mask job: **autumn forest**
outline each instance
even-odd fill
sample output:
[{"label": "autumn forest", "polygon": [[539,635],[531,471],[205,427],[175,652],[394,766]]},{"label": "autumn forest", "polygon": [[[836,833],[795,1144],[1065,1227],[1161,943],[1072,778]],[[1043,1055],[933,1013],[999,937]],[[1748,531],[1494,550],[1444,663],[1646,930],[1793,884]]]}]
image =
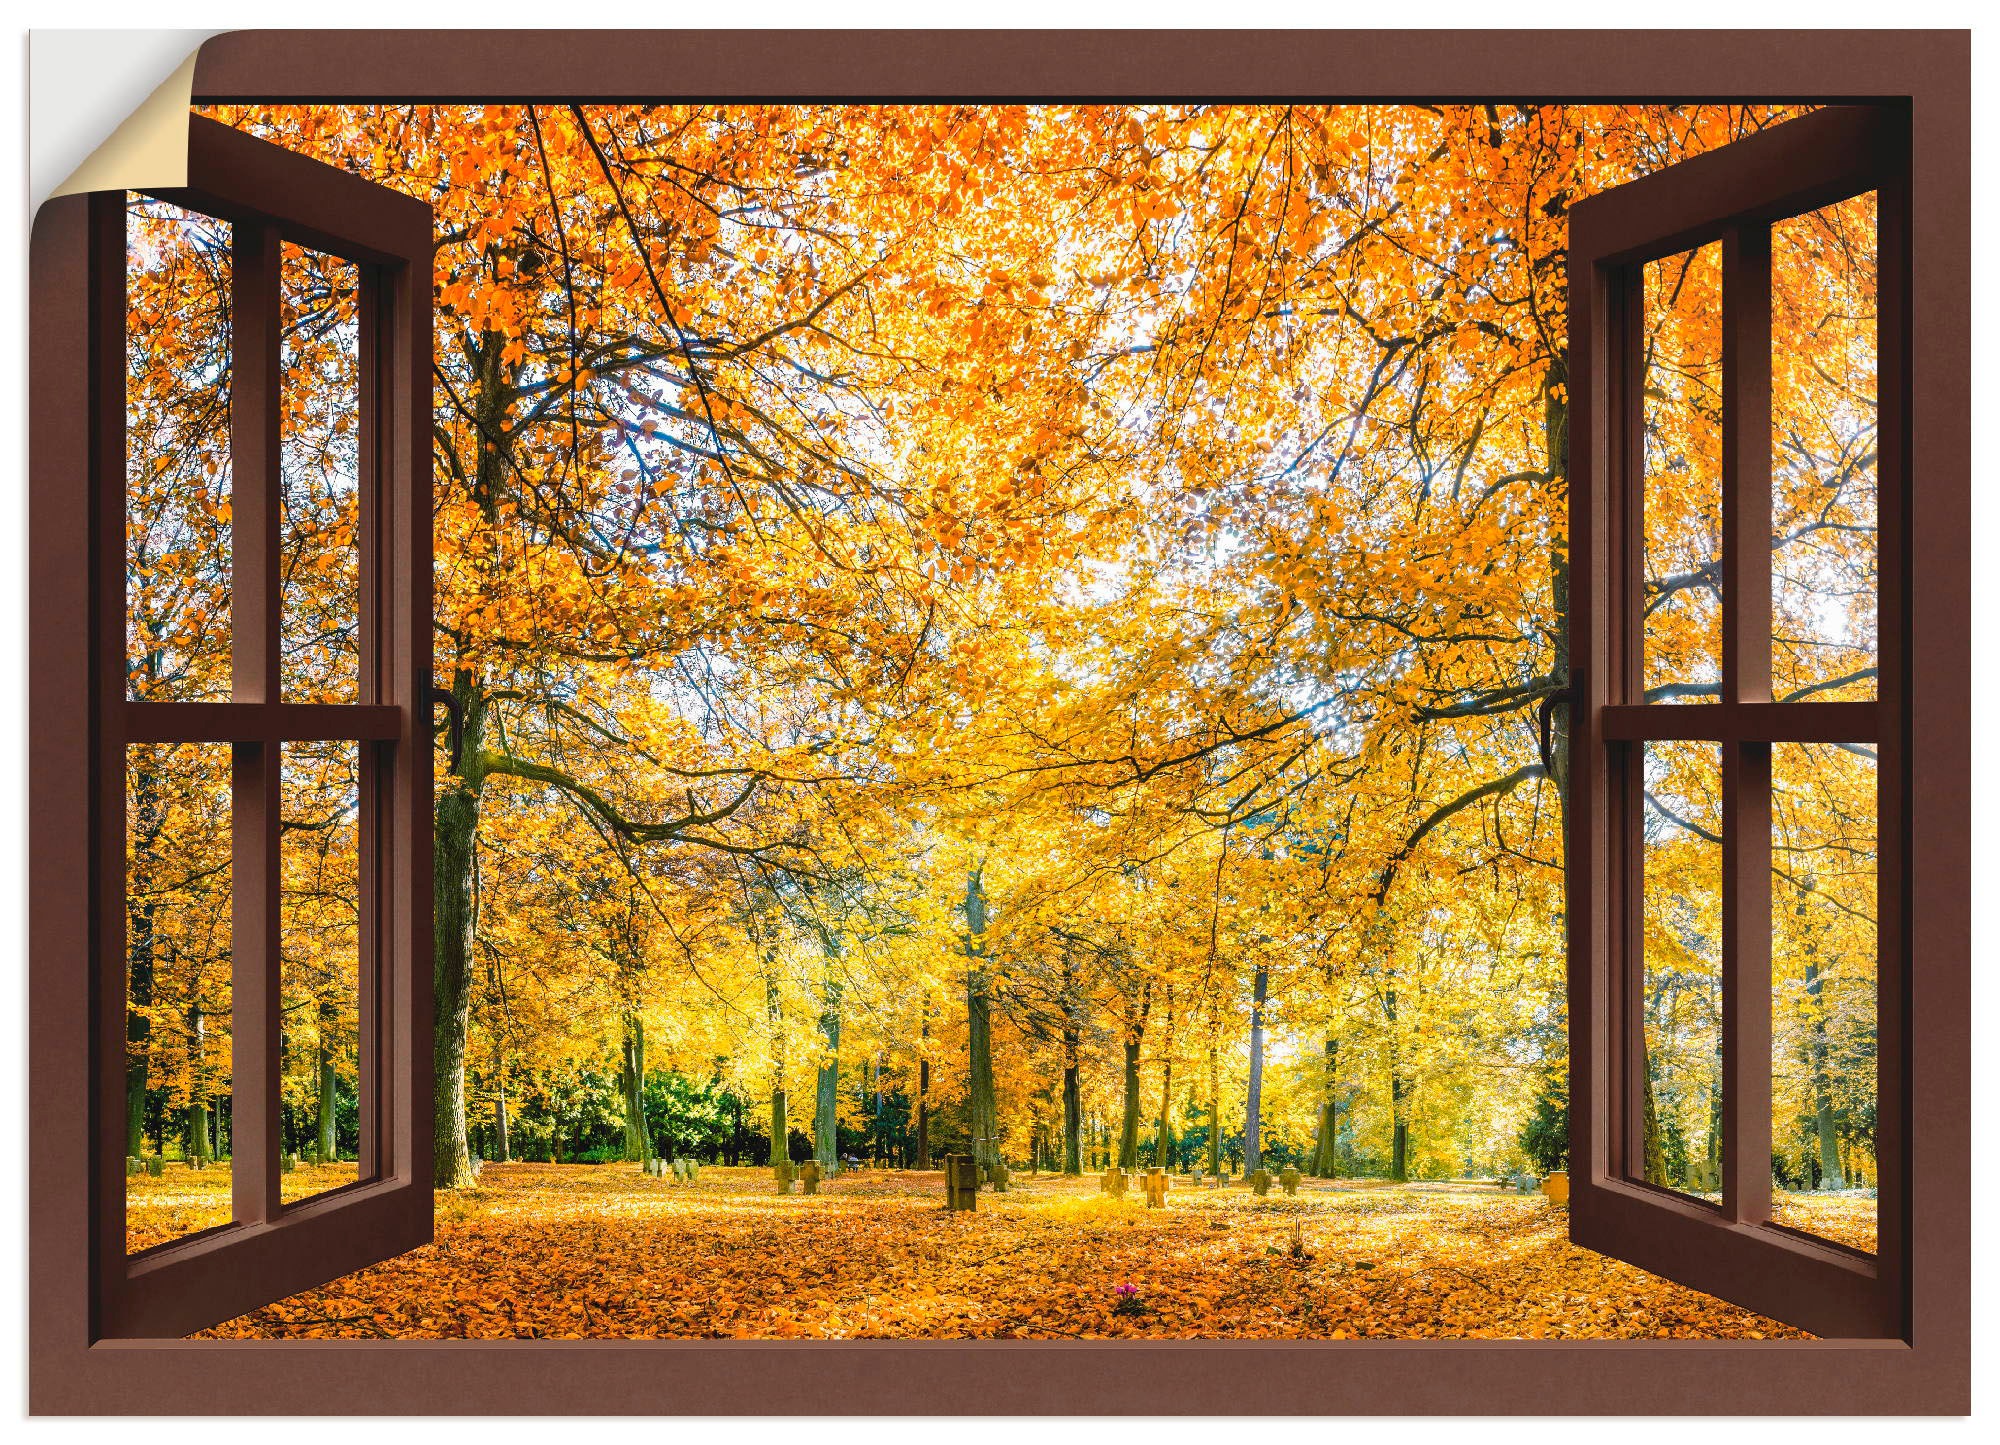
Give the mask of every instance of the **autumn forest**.
[{"label": "autumn forest", "polygon": [[[1577,199],[1789,118],[1786,106],[548,105],[210,108],[214,118],[427,201],[434,209],[436,1244],[221,1327],[228,1335],[1743,1335],[1788,1329],[1568,1245],[1561,1206],[1567,1123],[1563,841],[1569,674],[1565,214]],[[228,1221],[231,1069],[229,744],[136,744],[128,762],[127,1239],[137,1252]],[[1864,1251],[1874,1247],[1876,781],[1868,745],[1801,742],[1772,748],[1773,1174],[1777,1220]],[[231,692],[230,226],[136,194],[128,208],[128,681],[134,699],[220,701]],[[1773,226],[1773,694],[1777,701],[1875,696],[1875,212],[1865,195]],[[361,743],[293,743],[283,755],[281,916],[284,1197],[299,1200],[360,1178]],[[1644,745],[1645,1180],[1699,1198],[1721,1189],[1720,751],[1712,742]],[[360,626],[357,268],[288,242],[283,252],[282,683],[288,701],[354,702]],[[1702,707],[1720,679],[1721,257],[1715,244],[1645,267],[1645,698]],[[967,1156],[975,1208],[947,1211],[946,1156]]]}]

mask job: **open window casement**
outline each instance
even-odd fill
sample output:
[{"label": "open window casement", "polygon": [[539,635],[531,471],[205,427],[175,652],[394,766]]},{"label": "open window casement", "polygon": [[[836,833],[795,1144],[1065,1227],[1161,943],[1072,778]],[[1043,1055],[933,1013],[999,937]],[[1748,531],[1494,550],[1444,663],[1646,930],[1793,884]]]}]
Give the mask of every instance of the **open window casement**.
[{"label": "open window casement", "polygon": [[[1569,213],[1573,710],[1568,862],[1573,1240],[1825,1337],[1903,1337],[1909,1178],[1906,1124],[1909,650],[1906,644],[1909,139],[1905,114],[1886,107],[1823,109],[1579,202]],[[1839,1083],[1872,1118],[1879,1233],[1872,1255],[1793,1228],[1773,1201],[1774,1078],[1797,1055],[1822,1142],[1805,1166],[1839,1179],[1826,1095]],[[1830,928],[1838,925],[1850,960],[1846,1006],[1872,1024],[1872,1055],[1844,1081],[1829,1078]],[[1709,1101],[1714,1147],[1711,1168],[1666,1168],[1665,1096],[1692,1091]],[[1712,328],[1711,347],[1670,332],[1674,295],[1705,264],[1720,281],[1720,308],[1692,321]],[[1872,276],[1837,278],[1824,304],[1774,306],[1774,255],[1816,277],[1863,260]],[[1690,995],[1719,999],[1720,1050],[1695,1057],[1675,1044],[1675,1010]],[[1856,772],[1835,827],[1796,816],[1832,772]],[[1705,639],[1712,667],[1671,666],[1665,632]],[[1846,328],[1836,365],[1794,364]],[[1774,1045],[1774,1004],[1805,1045]],[[1819,446],[1794,414],[1804,410],[1838,445]],[[1786,389],[1821,389],[1809,408]],[[1676,431],[1676,407],[1697,418]]]},{"label": "open window casement", "polygon": [[[190,127],[188,187],[146,195],[104,191],[56,202],[44,222],[85,258],[67,271],[71,316],[87,312],[90,518],[87,545],[91,656],[69,695],[38,700],[89,726],[90,1230],[94,1339],[180,1336],[423,1243],[431,1237],[430,533],[431,209],[421,202],[197,117]],[[210,853],[178,876],[212,878],[201,896],[211,976],[171,1020],[192,1042],[167,1108],[191,1118],[188,1168],[227,1147],[232,1172],[227,1222],[199,1218],[168,1242],[127,1239],[126,1198],[148,1081],[127,1077],[133,1031],[168,1028],[162,977],[185,933],[192,884],[156,905],[156,822],[172,810]],[[298,1199],[282,1142],[281,1047],[313,1020],[285,1002],[281,973],[313,964],[285,956],[285,910],[315,905],[288,849],[336,834],[345,838],[337,910],[322,927],[345,952],[342,1025],[321,1024],[318,1069],[338,1051],[350,1062],[354,1141],[337,1185]],[[208,410],[183,405],[165,422],[137,368],[148,348],[169,348]],[[180,291],[128,294],[128,281],[176,255],[191,279]],[[141,602],[174,568],[208,591],[153,612]],[[336,617],[295,584],[323,572],[341,583]],[[302,799],[320,776],[340,783],[304,817]],[[315,364],[304,342],[311,335],[343,344]],[[344,383],[328,395],[326,366]]]}]

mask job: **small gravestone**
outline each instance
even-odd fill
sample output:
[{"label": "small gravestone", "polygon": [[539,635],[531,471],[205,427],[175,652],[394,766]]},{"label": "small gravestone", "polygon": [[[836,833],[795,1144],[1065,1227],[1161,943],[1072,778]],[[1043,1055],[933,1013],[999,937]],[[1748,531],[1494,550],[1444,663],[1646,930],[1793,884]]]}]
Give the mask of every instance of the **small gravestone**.
[{"label": "small gravestone", "polygon": [[151,1156],[146,1159],[146,1172],[151,1176],[159,1177],[164,1175],[164,1165],[165,1161],[163,1156]]},{"label": "small gravestone", "polygon": [[1106,1171],[1103,1183],[1103,1189],[1114,1197],[1123,1199],[1129,1186],[1129,1176],[1121,1168],[1113,1167]]},{"label": "small gravestone", "polygon": [[789,1194],[795,1174],[794,1167],[790,1162],[784,1162],[774,1166],[774,1174],[777,1184],[778,1192],[782,1194]]},{"label": "small gravestone", "polygon": [[126,1171],[128,1176],[135,1176],[143,1173],[145,1168],[144,1161],[138,1156],[128,1156],[126,1162]]},{"label": "small gravestone", "polygon": [[948,1211],[976,1211],[979,1182],[979,1170],[973,1158],[968,1155],[953,1154],[945,1156],[944,1167]]},{"label": "small gravestone", "polygon": [[986,1182],[997,1192],[1008,1192],[1010,1175],[1003,1161],[996,1161],[986,1169]]},{"label": "small gravestone", "polygon": [[816,1195],[822,1176],[821,1167],[817,1161],[807,1161],[799,1168],[799,1177],[804,1195]]},{"label": "small gravestone", "polygon": [[1287,1196],[1296,1196],[1301,1177],[1299,1171],[1294,1167],[1289,1165],[1280,1173],[1279,1180]]},{"label": "small gravestone", "polygon": [[1272,1176],[1268,1170],[1260,1168],[1252,1172],[1250,1179],[1250,1185],[1258,1197],[1265,1197],[1268,1193],[1272,1180]]},{"label": "small gravestone", "polygon": [[1166,1194],[1169,1186],[1169,1179],[1164,1169],[1152,1169],[1144,1176],[1142,1181],[1147,1208],[1158,1208],[1164,1206]]}]

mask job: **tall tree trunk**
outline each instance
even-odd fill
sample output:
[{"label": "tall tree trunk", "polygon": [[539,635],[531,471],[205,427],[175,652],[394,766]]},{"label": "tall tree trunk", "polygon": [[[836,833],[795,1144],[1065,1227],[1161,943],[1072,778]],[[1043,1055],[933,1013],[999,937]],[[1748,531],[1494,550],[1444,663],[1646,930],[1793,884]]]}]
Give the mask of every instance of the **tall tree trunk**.
[{"label": "tall tree trunk", "polygon": [[1332,1178],[1337,1176],[1337,1138],[1338,1124],[1337,1079],[1338,1039],[1329,1036],[1323,1043],[1324,1067],[1323,1091],[1318,1135],[1311,1170],[1317,1177]]},{"label": "tall tree trunk", "polygon": [[190,1160],[207,1160],[214,1154],[210,1143],[205,1072],[205,1014],[197,1004],[188,1010],[188,1033],[190,1042],[189,1097],[186,1113],[185,1153]]},{"label": "tall tree trunk", "polygon": [[1078,1029],[1071,1024],[1065,1028],[1063,1036],[1063,1126],[1062,1173],[1074,1176],[1082,1173],[1081,1150],[1082,1113],[1080,1090],[1080,1038]]},{"label": "tall tree trunk", "polygon": [[623,1015],[619,1083],[625,1118],[625,1160],[646,1163],[654,1157],[654,1148],[644,1111],[645,1045],[643,1022],[635,1012],[628,1011]]},{"label": "tall tree trunk", "polygon": [[[1566,693],[1571,684],[1570,587],[1570,560],[1565,533],[1549,552],[1550,598],[1555,624],[1555,647],[1551,670],[1553,685],[1562,691],[1549,699],[1549,755],[1544,759],[1559,803],[1566,808],[1569,777],[1569,744],[1571,707]],[[1544,443],[1547,460],[1547,494],[1552,500],[1566,496],[1569,453],[1569,421],[1567,409],[1567,355],[1560,350],[1548,371],[1544,393]]]},{"label": "tall tree trunk", "polygon": [[822,978],[822,1005],[819,1022],[822,1039],[822,1054],[817,1073],[814,1124],[815,1158],[827,1176],[839,1171],[837,1127],[841,989],[831,972],[840,950],[837,936],[822,929],[821,940],[826,956],[826,969]]},{"label": "tall tree trunk", "polygon": [[1155,1166],[1163,1169],[1171,1167],[1172,1142],[1170,1124],[1170,1111],[1172,1084],[1172,1054],[1174,1023],[1174,1001],[1172,991],[1169,986],[1166,1030],[1161,1042],[1161,1088],[1156,1140]]},{"label": "tall tree trunk", "polygon": [[766,955],[766,1001],[771,1053],[772,1085],[770,1107],[770,1138],[768,1163],[774,1167],[789,1161],[787,1105],[784,1075],[784,1039],[782,1006],[775,979],[769,971],[773,959]]},{"label": "tall tree trunk", "polygon": [[1408,1084],[1401,1071],[1400,1052],[1396,1028],[1398,1014],[1397,992],[1393,983],[1385,990],[1384,1005],[1389,1031],[1392,1134],[1391,1147],[1391,1179],[1406,1183],[1408,1175],[1408,1127],[1406,1113]]},{"label": "tall tree trunk", "polygon": [[[144,1128],[149,1081],[152,1028],[148,1010],[154,1002],[155,976],[155,904],[150,898],[138,899],[127,893],[127,1057],[125,1114],[128,1158],[145,1154]],[[164,824],[156,753],[146,749],[132,769],[134,852],[145,857],[156,845]]]},{"label": "tall tree trunk", "polygon": [[1846,1188],[1839,1148],[1829,1066],[1830,1049],[1826,1026],[1822,978],[1816,960],[1809,958],[1805,967],[1805,984],[1811,1017],[1810,1054],[1815,1126],[1822,1189]]},{"label": "tall tree trunk", "polygon": [[479,819],[481,774],[477,762],[482,743],[484,703],[469,672],[456,672],[452,691],[460,719],[460,761],[436,805],[434,828],[434,1067],[435,1071],[434,1182],[438,1188],[468,1188],[476,1182],[468,1152],[465,1080],[470,1019],[474,920],[473,869]]},{"label": "tall tree trunk", "polygon": [[1656,1071],[1655,1062],[1649,1053],[1643,1062],[1642,1117],[1642,1152],[1645,1182],[1664,1185],[1669,1183],[1664,1147],[1665,1143],[1659,1120],[1654,1076]]},{"label": "tall tree trunk", "polygon": [[967,876],[964,905],[966,925],[967,991],[971,1150],[975,1162],[983,1171],[1001,1163],[1000,1131],[992,1061],[989,980],[986,968],[985,941],[987,914],[981,869],[974,868]]},{"label": "tall tree trunk", "polygon": [[1268,987],[1268,966],[1260,961],[1254,975],[1251,1026],[1251,1045],[1244,1139],[1246,1175],[1261,1168],[1261,1102],[1264,1055],[1264,1011]]},{"label": "tall tree trunk", "polygon": [[878,1163],[883,1159],[884,1142],[884,1096],[882,1084],[882,1056],[877,1052],[872,1061],[873,1112],[870,1145],[870,1158]]},{"label": "tall tree trunk", "polygon": [[1219,1100],[1219,1073],[1218,1048],[1212,1041],[1208,1051],[1208,1088],[1209,1096],[1208,1119],[1208,1172],[1212,1175],[1220,1175],[1221,1154]]},{"label": "tall tree trunk", "polygon": [[928,1056],[928,1006],[926,1002],[920,1023],[920,1046],[918,1066],[915,1156],[914,1168],[928,1171],[932,1166],[929,1135],[929,1109],[930,1063]]},{"label": "tall tree trunk", "polygon": [[[475,870],[484,768],[484,723],[488,701],[481,679],[465,666],[453,667],[451,694],[456,725],[455,760],[435,809],[433,862],[434,1036],[434,1180],[439,1188],[471,1187],[476,1181],[468,1148],[466,1081],[476,923]],[[512,484],[511,435],[506,423],[522,364],[506,361],[507,337],[488,331],[481,335],[472,419],[482,443],[472,468],[474,496],[489,528],[498,524],[500,499]]]},{"label": "tall tree trunk", "polygon": [[1137,1150],[1140,1109],[1140,1041],[1134,1031],[1128,1031],[1123,1048],[1123,1101],[1118,1161],[1120,1168],[1129,1170],[1137,1167]]},{"label": "tall tree trunk", "polygon": [[335,1008],[323,999],[318,1006],[318,1036],[315,1051],[316,1111],[316,1152],[320,1163],[329,1162],[337,1158],[337,1074],[329,1036],[335,1024]]},{"label": "tall tree trunk", "polygon": [[1125,1021],[1123,1094],[1118,1163],[1121,1168],[1131,1170],[1137,1168],[1138,1134],[1141,1107],[1140,1054],[1150,1012],[1153,984],[1150,978],[1145,981],[1135,1009],[1128,998]]},{"label": "tall tree trunk", "polygon": [[505,1163],[510,1160],[510,1147],[504,1051],[497,1030],[495,1035],[494,1064],[495,1093],[494,1108],[494,1153],[498,1162]]}]

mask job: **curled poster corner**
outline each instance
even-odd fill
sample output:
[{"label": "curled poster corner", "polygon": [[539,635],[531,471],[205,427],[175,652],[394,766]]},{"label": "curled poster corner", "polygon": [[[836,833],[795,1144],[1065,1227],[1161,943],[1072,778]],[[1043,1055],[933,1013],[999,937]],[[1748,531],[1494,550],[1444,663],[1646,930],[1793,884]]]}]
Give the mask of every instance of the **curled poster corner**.
[{"label": "curled poster corner", "polygon": [[99,190],[161,189],[184,186],[187,179],[187,140],[193,80],[198,50],[190,50],[181,64],[111,131],[49,194],[49,198]]}]

